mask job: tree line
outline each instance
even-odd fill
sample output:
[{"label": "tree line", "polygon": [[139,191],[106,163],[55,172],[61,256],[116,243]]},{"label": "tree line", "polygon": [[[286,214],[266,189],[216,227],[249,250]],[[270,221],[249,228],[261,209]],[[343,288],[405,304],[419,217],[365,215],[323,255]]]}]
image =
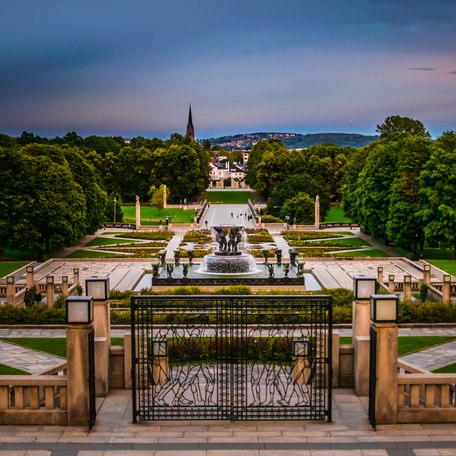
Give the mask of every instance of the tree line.
[{"label": "tree line", "polygon": [[436,247],[452,246],[456,259],[456,132],[447,131],[434,141],[422,123],[417,120],[399,116],[389,116],[377,127],[380,139],[362,148],[339,147],[331,144],[324,144],[301,150],[289,150],[278,140],[262,141],[255,145],[250,153],[247,169],[246,182],[267,199],[266,215],[283,221],[287,218],[293,223],[314,224],[314,202],[316,195],[320,196],[322,221],[332,203],[342,201],[345,214],[360,225],[363,231],[386,243],[393,243],[421,257],[425,244]]},{"label": "tree line", "polygon": [[[114,196],[119,201],[133,202],[137,194],[142,201],[149,201],[162,185],[167,185],[169,198],[176,201],[193,198],[209,185],[209,152],[197,143],[175,133],[169,140],[133,138],[128,145],[121,137],[105,137],[91,136],[83,138],[72,132],[61,138],[48,139],[25,132],[18,138],[0,134],[0,183],[0,254],[5,248],[32,250],[36,258],[41,258],[44,253],[63,246],[73,244],[84,235],[96,231],[104,221],[112,219]],[[120,209],[117,205],[117,215]]]}]

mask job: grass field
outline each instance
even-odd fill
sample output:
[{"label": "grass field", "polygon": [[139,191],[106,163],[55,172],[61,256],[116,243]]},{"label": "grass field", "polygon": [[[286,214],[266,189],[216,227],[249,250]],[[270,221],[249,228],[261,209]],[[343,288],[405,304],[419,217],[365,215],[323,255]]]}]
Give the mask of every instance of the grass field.
[{"label": "grass field", "polygon": [[452,275],[456,275],[456,260],[425,260],[427,261],[433,265],[443,270]]},{"label": "grass field", "polygon": [[452,364],[442,367],[433,371],[435,373],[456,373],[456,363],[452,363]]},{"label": "grass field", "polygon": [[254,199],[253,193],[249,191],[215,191],[205,192],[202,199],[207,199],[208,203],[221,204],[247,204],[249,199],[253,201]]},{"label": "grass field", "polygon": [[4,277],[23,267],[29,263],[28,261],[3,261],[5,262],[0,262],[0,277]]},{"label": "grass field", "polygon": [[329,223],[347,222],[351,222],[351,219],[345,216],[343,210],[342,206],[331,206],[329,211],[324,220],[324,222]]},{"label": "grass field", "polygon": [[99,246],[111,245],[122,244],[130,244],[136,242],[132,240],[121,239],[117,238],[111,238],[97,237],[89,242],[85,245],[86,247]]},{"label": "grass field", "polygon": [[[161,219],[164,225],[167,216],[171,218],[173,223],[188,223],[193,222],[194,216],[195,215],[194,210],[185,210],[173,208],[162,209],[160,212],[156,206],[141,206],[141,224],[146,225],[158,225]],[[123,223],[136,224],[136,210],[135,206],[122,206],[123,215]]]},{"label": "grass field", "polygon": [[374,257],[377,258],[386,257],[390,256],[386,253],[380,250],[374,249],[367,249],[365,250],[356,251],[352,252],[338,253],[337,256],[340,257]]},{"label": "grass field", "polygon": [[100,251],[80,250],[77,250],[66,256],[68,257],[66,258],[116,258],[125,256],[125,255],[106,252]]},{"label": "grass field", "polygon": [[0,375],[30,375],[30,374],[21,370],[8,366],[1,364],[0,365]]}]

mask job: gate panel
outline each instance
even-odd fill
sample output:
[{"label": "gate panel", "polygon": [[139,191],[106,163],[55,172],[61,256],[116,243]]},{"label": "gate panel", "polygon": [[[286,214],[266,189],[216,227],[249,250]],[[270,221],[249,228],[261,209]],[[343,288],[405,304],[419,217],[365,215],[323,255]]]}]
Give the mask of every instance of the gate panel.
[{"label": "gate panel", "polygon": [[133,402],[134,420],[168,419],[224,419],[235,420],[258,419],[296,419],[331,420],[331,305],[329,297],[289,296],[169,296],[142,296],[132,298]]}]

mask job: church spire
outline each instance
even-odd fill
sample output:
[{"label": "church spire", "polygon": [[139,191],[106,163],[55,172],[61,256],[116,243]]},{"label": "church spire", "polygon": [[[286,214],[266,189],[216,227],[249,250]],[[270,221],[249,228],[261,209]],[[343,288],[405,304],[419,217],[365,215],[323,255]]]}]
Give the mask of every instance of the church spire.
[{"label": "church spire", "polygon": [[189,112],[187,128],[186,133],[187,138],[188,138],[192,141],[194,141],[194,128],[192,118],[191,103],[189,107]]}]

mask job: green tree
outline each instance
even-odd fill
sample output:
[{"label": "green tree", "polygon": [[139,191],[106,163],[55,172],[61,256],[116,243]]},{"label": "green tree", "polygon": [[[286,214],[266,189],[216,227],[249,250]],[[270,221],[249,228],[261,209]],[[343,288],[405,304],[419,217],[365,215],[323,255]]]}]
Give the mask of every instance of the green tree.
[{"label": "green tree", "polygon": [[439,243],[453,245],[454,253],[454,259],[456,259],[456,207],[455,203],[456,199],[456,133],[452,131],[444,133],[436,142],[432,144],[430,157],[423,169],[420,176],[421,193],[424,199],[423,206],[421,214],[426,225],[424,230],[427,240],[434,244]]},{"label": "green tree", "polygon": [[386,233],[390,240],[412,252],[418,257],[422,255],[425,240],[423,219],[420,214],[421,202],[419,183],[419,176],[423,167],[428,160],[431,142],[427,139],[410,135],[404,135],[400,141],[396,175],[390,189],[390,202]]},{"label": "green tree", "polygon": [[382,124],[377,125],[376,132],[380,134],[381,138],[385,137],[394,133],[408,133],[415,136],[419,136],[423,137],[430,138],[430,135],[421,121],[397,115],[393,115],[386,118]]},{"label": "green tree", "polygon": [[286,216],[289,216],[291,222],[301,224],[314,224],[315,214],[315,203],[313,199],[306,193],[300,192],[293,197],[287,200],[284,204],[280,212],[281,219],[285,219]]},{"label": "green tree", "polygon": [[[151,196],[150,204],[157,207],[159,214],[162,209],[163,209],[164,205],[164,185],[160,185],[158,188],[154,186],[152,186],[150,190]],[[166,197],[169,198],[169,195]]]}]

